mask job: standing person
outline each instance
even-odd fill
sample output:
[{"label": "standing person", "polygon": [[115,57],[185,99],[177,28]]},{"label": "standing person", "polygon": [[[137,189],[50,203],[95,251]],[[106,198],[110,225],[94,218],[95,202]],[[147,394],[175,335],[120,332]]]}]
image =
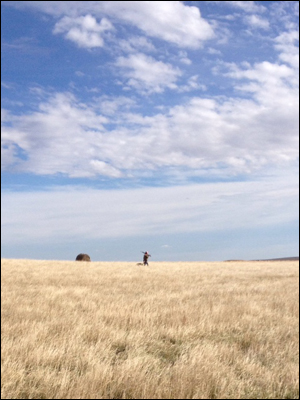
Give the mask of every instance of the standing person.
[{"label": "standing person", "polygon": [[143,252],[144,256],[143,257],[143,263],[144,265],[148,265],[148,258],[152,256],[146,251],[147,252]]}]

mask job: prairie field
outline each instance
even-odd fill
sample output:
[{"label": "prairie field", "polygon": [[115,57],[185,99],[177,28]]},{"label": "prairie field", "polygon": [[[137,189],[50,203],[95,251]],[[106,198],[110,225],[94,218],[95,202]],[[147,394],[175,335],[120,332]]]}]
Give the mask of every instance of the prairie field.
[{"label": "prairie field", "polygon": [[1,278],[1,399],[299,399],[299,261],[164,262],[150,262],[148,266],[141,266],[133,262],[92,262],[23,260],[2,259]]}]

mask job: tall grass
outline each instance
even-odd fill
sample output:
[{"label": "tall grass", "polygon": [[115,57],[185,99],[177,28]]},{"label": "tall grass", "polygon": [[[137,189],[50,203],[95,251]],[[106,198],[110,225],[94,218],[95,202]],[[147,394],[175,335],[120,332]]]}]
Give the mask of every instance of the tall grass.
[{"label": "tall grass", "polygon": [[252,262],[184,263],[151,262],[149,267],[138,266],[134,263],[81,262],[16,260],[3,259],[2,264],[2,315],[1,398],[6,399],[218,399],[299,399],[299,263],[294,261]]}]

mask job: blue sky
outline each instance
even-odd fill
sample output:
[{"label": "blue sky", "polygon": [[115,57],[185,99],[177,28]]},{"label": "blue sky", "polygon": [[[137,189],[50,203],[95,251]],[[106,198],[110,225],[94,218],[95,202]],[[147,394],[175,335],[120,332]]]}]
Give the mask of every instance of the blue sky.
[{"label": "blue sky", "polygon": [[255,259],[299,256],[299,3],[295,1],[121,1],[1,1],[1,163],[2,258],[58,259],[73,260],[79,252],[88,253],[93,261],[139,261],[146,250],[152,255],[151,261],[216,261],[228,259]]}]

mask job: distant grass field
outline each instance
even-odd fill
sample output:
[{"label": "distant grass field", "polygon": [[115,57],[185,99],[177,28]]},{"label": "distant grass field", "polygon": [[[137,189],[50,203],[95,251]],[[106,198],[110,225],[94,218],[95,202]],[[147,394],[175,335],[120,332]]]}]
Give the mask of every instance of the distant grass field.
[{"label": "distant grass field", "polygon": [[14,260],[3,259],[1,273],[1,333],[2,341],[1,364],[1,399],[299,399],[299,261],[215,262],[151,262],[149,266],[138,266],[133,262],[85,262]]}]

